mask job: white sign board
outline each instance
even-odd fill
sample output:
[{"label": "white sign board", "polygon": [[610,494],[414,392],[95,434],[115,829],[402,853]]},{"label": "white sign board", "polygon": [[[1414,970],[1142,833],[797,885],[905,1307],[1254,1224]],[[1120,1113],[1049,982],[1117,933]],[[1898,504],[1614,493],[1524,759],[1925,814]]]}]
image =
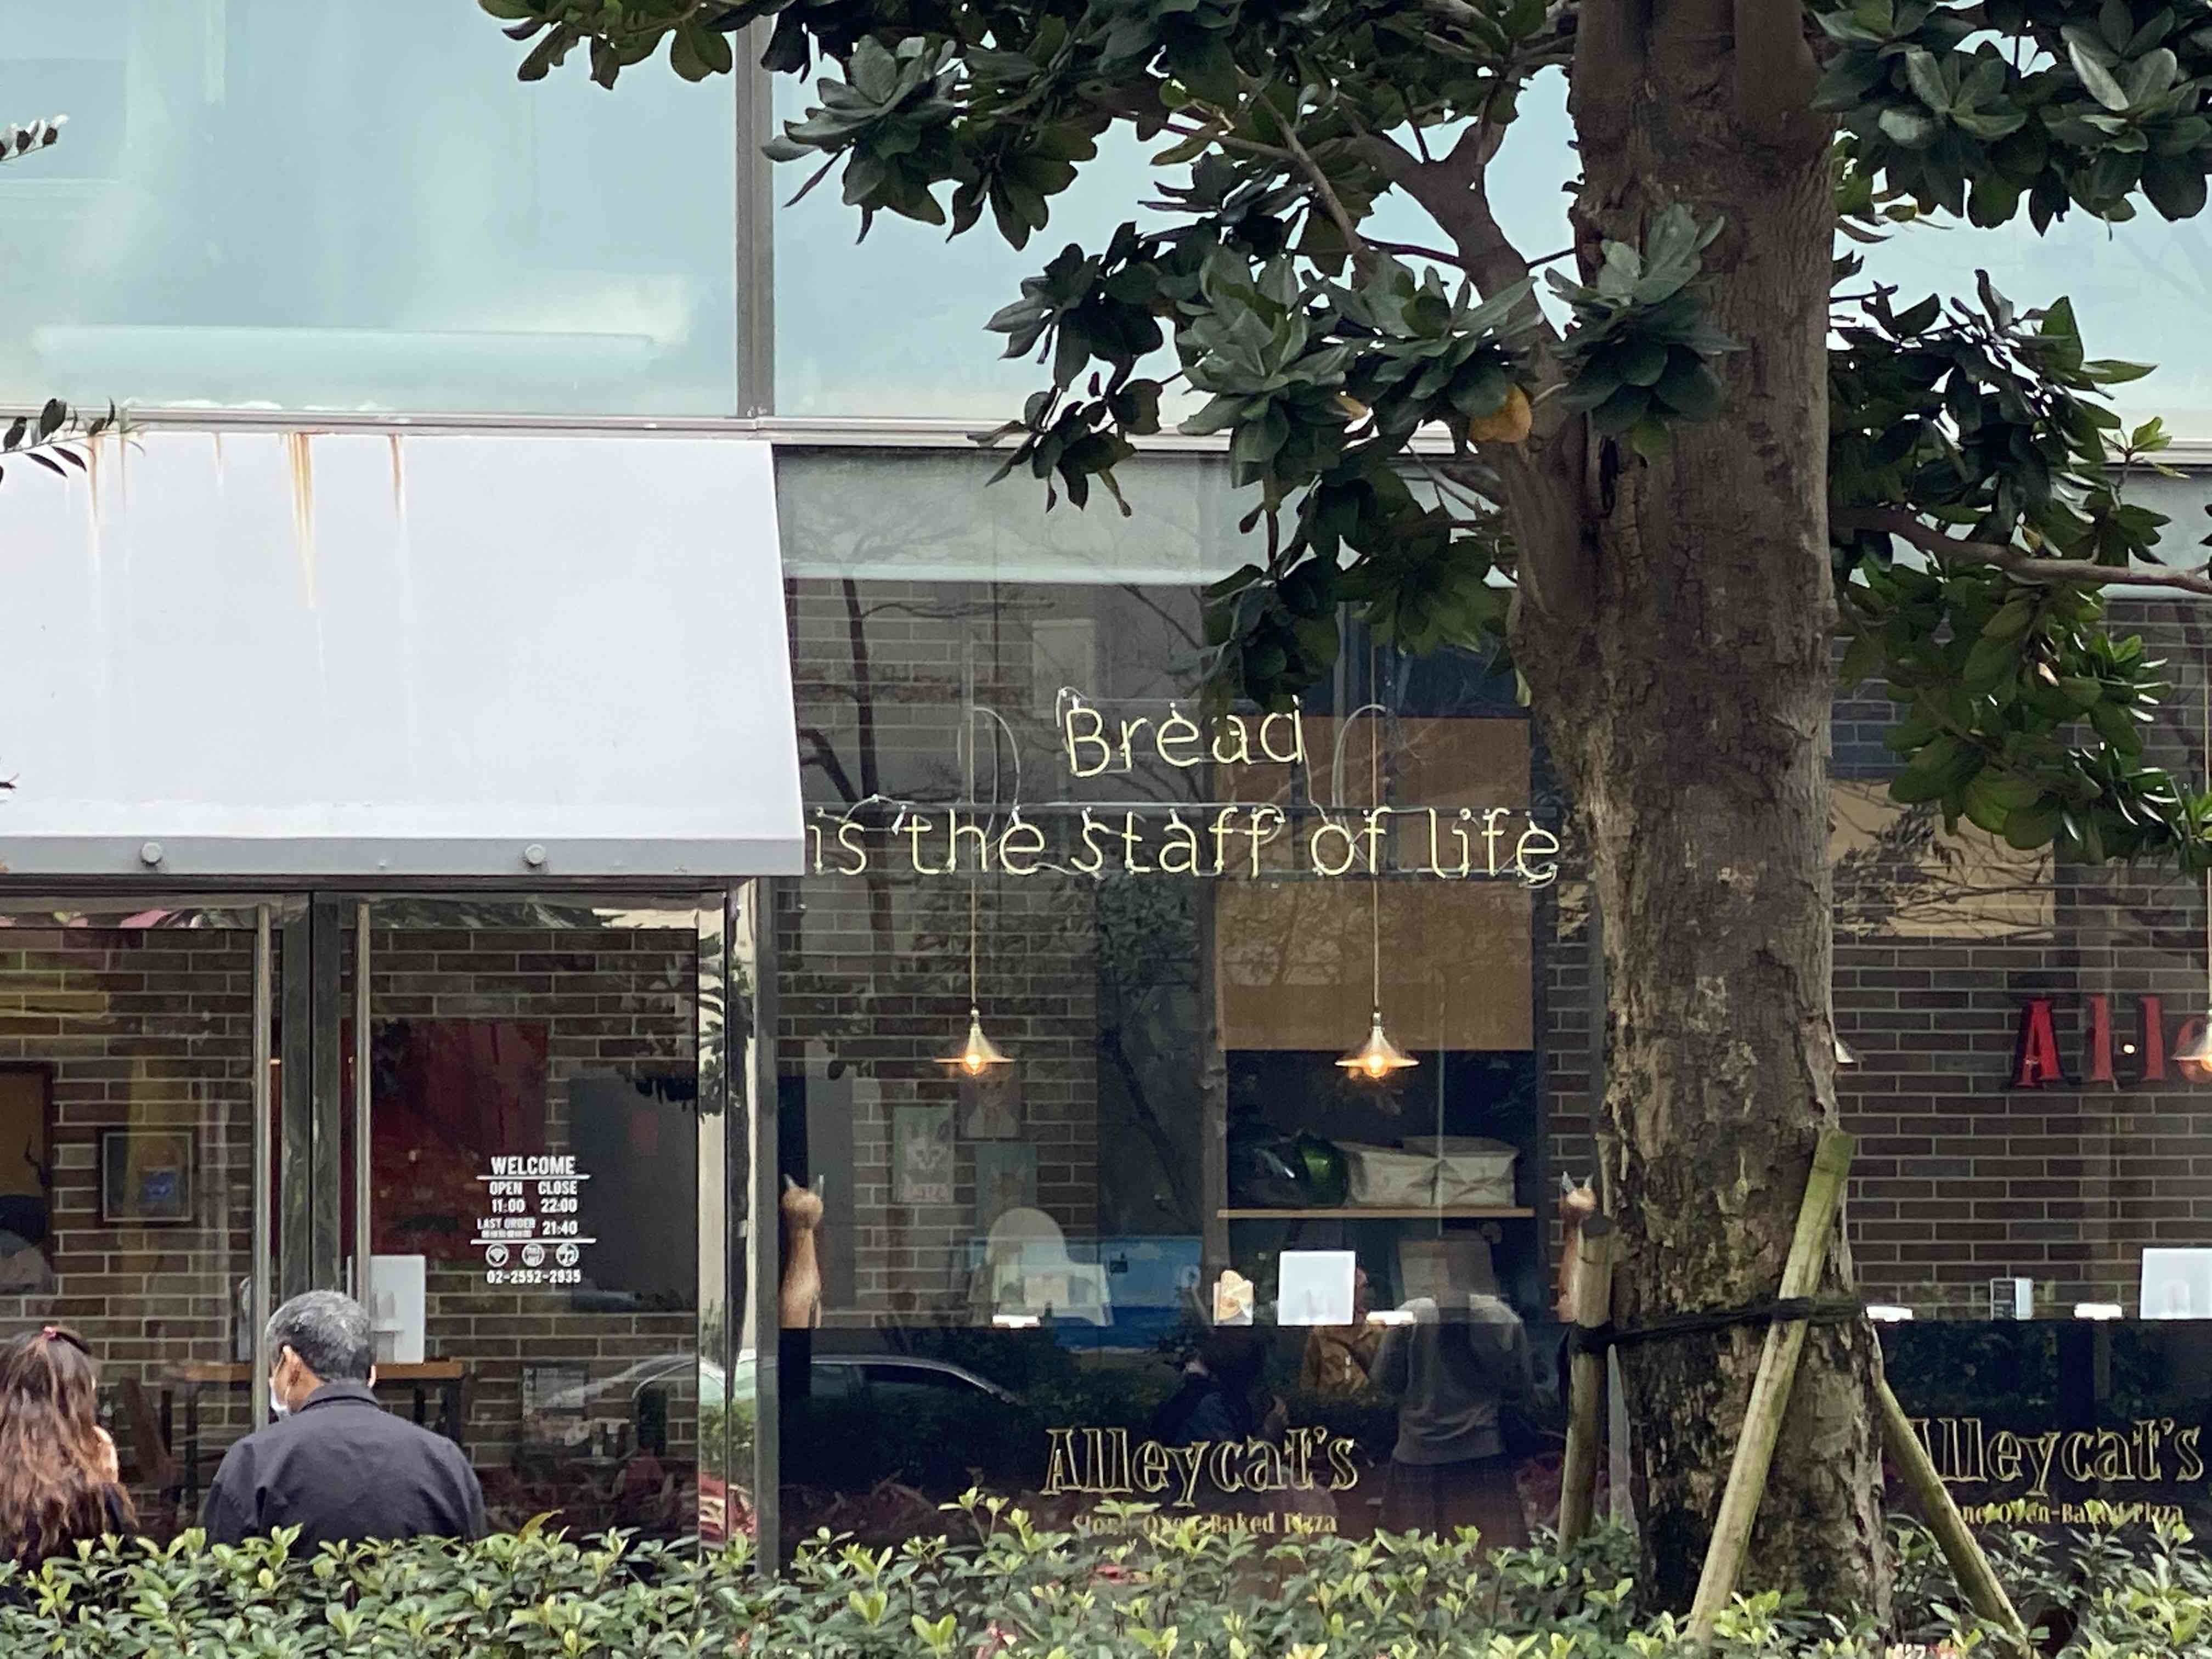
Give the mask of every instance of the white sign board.
[{"label": "white sign board", "polygon": [[596,1239],[583,1234],[580,1218],[581,1186],[592,1177],[578,1170],[574,1155],[493,1157],[489,1173],[477,1176],[485,1195],[472,1245],[483,1252],[488,1285],[505,1288],[556,1288],[577,1286],[582,1283],[581,1255]]},{"label": "white sign board", "polygon": [[2140,1317],[2148,1320],[2212,1319],[2212,1248],[2148,1248],[2142,1250],[2140,1294]]},{"label": "white sign board", "polygon": [[1329,1250],[1284,1250],[1279,1256],[1277,1323],[1285,1326],[1345,1326],[1353,1322],[1358,1264],[1356,1252]]}]

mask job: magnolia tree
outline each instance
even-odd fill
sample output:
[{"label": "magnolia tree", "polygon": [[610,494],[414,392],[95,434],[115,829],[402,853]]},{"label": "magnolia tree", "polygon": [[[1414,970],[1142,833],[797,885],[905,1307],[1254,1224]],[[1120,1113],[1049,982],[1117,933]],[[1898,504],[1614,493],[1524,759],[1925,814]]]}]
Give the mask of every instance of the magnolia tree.
[{"label": "magnolia tree", "polygon": [[[527,48],[526,80],[580,52],[603,84],[659,52],[688,80],[729,71],[749,24],[771,70],[821,73],[817,102],[771,149],[839,179],[863,226],[884,212],[1026,244],[1112,128],[1158,143],[1157,218],[1055,255],[990,325],[1049,374],[1002,438],[1020,465],[1081,505],[1156,425],[1170,387],[1206,396],[1185,432],[1226,434],[1267,556],[1211,594],[1216,684],[1276,707],[1329,666],[1340,605],[1401,647],[1505,641],[1578,811],[1602,916],[1607,997],[1607,1195],[1629,1239],[1624,1322],[1753,1304],[1774,1295],[1817,1131],[1836,1115],[1828,852],[1829,713],[1839,678],[1884,680],[1896,705],[1897,797],[2069,860],[2206,860],[2212,803],[2142,758],[2158,667],[2106,626],[2105,594],[2119,586],[2212,593],[2205,576],[2154,562],[2160,517],[2122,499],[2122,477],[2160,434],[2123,434],[2104,394],[2140,368],[2088,356],[2066,305],[2023,311],[1989,288],[1908,303],[1851,276],[1838,241],[1914,214],[1985,225],[2199,212],[2212,164],[2212,12],[2142,0],[481,0]],[[1872,1334],[1835,1324],[1812,1332],[1759,1524],[1752,1573],[1837,1605],[1883,1597]],[[1624,1352],[1653,1588],[1686,1601],[1741,1421],[1762,1333],[1741,1327]],[[1532,76],[1565,71],[1578,157],[1568,252],[1516,246],[1489,198]],[[1386,195],[1416,204],[1433,229],[1405,241],[1373,229]],[[1407,478],[1437,467],[1483,504],[1457,509]],[[1449,437],[1450,457],[1407,465],[1422,435]]]}]

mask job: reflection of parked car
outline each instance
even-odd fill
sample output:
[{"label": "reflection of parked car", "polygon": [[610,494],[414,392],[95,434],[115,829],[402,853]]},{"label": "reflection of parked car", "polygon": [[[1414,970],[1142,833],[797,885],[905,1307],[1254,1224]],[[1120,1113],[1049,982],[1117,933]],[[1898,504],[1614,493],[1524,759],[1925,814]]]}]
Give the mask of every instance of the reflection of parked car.
[{"label": "reflection of parked car", "polygon": [[631,1415],[635,1400],[655,1385],[669,1392],[688,1394],[695,1385],[702,1397],[711,1401],[724,1398],[721,1368],[686,1353],[660,1355],[635,1363],[621,1371],[552,1392],[538,1401],[536,1410],[549,1416],[580,1414],[586,1418]]},{"label": "reflection of parked car", "polygon": [[939,1499],[950,1498],[976,1481],[990,1486],[1022,1481],[1043,1437],[1030,1432],[1024,1405],[1006,1389],[950,1361],[891,1354],[817,1354],[813,1358],[802,1392],[783,1378],[785,1438],[780,1465],[785,1484],[836,1493],[866,1491],[888,1480]]},{"label": "reflection of parked car", "polygon": [[[831,1486],[844,1484],[824,1452],[839,1446],[868,1474],[866,1485],[882,1476],[875,1434],[911,1419],[924,1418],[943,1430],[930,1448],[948,1468],[961,1469],[1004,1449],[1006,1413],[1020,1403],[1008,1391],[957,1365],[932,1359],[887,1354],[816,1354],[809,1365],[805,1404],[793,1403],[793,1439],[785,1447],[784,1480],[805,1484],[824,1476]],[[758,1383],[757,1355],[749,1350],[738,1358],[733,1390],[718,1366],[685,1356],[668,1356],[629,1369],[634,1389],[687,1374],[695,1364],[706,1410],[734,1409],[737,1430],[738,1502],[732,1516],[723,1481],[709,1470],[701,1472],[699,1528],[703,1542],[720,1543],[732,1528],[749,1534],[752,1521],[742,1483],[750,1476],[748,1448]],[[960,1431],[967,1425],[986,1425],[1000,1443],[973,1456],[981,1436]]]},{"label": "reflection of parked car", "polygon": [[[811,1357],[806,1392],[815,1400],[867,1400],[878,1404],[890,1404],[889,1396],[904,1393],[993,1401],[1003,1405],[1018,1404],[1015,1396],[993,1382],[949,1362],[898,1355],[818,1353]],[[737,1369],[740,1393],[751,1394],[756,1357],[749,1352],[740,1357]]]},{"label": "reflection of parked car", "polygon": [[[880,1401],[888,1395],[910,1390],[992,1400],[1006,1405],[1018,1403],[1013,1394],[956,1364],[932,1359],[890,1354],[817,1354],[811,1358],[806,1393],[817,1399],[855,1400],[864,1395]],[[549,1414],[580,1414],[587,1418],[631,1415],[632,1402],[655,1387],[682,1395],[695,1387],[708,1409],[730,1404],[730,1389],[720,1366],[688,1353],[659,1355],[546,1396],[538,1408]],[[738,1359],[735,1389],[740,1416],[750,1418],[757,1385],[756,1353],[747,1350]]]}]

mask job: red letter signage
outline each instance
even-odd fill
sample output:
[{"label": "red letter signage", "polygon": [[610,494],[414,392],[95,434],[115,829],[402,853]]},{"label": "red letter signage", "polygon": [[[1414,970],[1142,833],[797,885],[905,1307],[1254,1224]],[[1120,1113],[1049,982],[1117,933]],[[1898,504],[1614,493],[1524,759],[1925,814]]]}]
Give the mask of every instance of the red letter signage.
[{"label": "red letter signage", "polygon": [[2021,1007],[2013,1087],[2034,1088],[2063,1080],[2052,1018],[2053,1000],[2046,995],[2029,999]]}]

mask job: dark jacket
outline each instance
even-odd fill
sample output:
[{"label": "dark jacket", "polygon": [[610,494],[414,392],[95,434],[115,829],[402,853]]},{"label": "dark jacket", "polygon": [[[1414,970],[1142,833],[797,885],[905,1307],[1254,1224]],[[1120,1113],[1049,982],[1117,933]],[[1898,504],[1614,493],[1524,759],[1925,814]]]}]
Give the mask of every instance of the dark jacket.
[{"label": "dark jacket", "polygon": [[1523,1402],[1530,1393],[1530,1362],[1525,1327],[1508,1306],[1492,1296],[1469,1295],[1464,1312],[1455,1307],[1447,1319],[1432,1299],[1419,1297],[1405,1304],[1413,1323],[1389,1327],[1379,1350],[1372,1378],[1378,1389],[1401,1401],[1395,1462],[1414,1466],[1438,1465],[1499,1455],[1505,1450],[1500,1425],[1502,1406]]},{"label": "dark jacket", "polygon": [[1258,1434],[1261,1421],[1252,1400],[1222,1386],[1200,1364],[1188,1366],[1177,1393],[1162,1404],[1151,1420],[1147,1438],[1164,1445],[1182,1446],[1203,1441],[1246,1442]]},{"label": "dark jacket", "polygon": [[473,1470],[452,1441],[384,1411],[367,1386],[341,1382],[319,1389],[298,1412],[233,1444],[222,1461],[207,1497],[203,1522],[211,1542],[234,1543],[285,1527],[301,1528],[299,1547],[305,1552],[325,1542],[434,1536],[475,1539],[486,1530],[482,1491]]}]

